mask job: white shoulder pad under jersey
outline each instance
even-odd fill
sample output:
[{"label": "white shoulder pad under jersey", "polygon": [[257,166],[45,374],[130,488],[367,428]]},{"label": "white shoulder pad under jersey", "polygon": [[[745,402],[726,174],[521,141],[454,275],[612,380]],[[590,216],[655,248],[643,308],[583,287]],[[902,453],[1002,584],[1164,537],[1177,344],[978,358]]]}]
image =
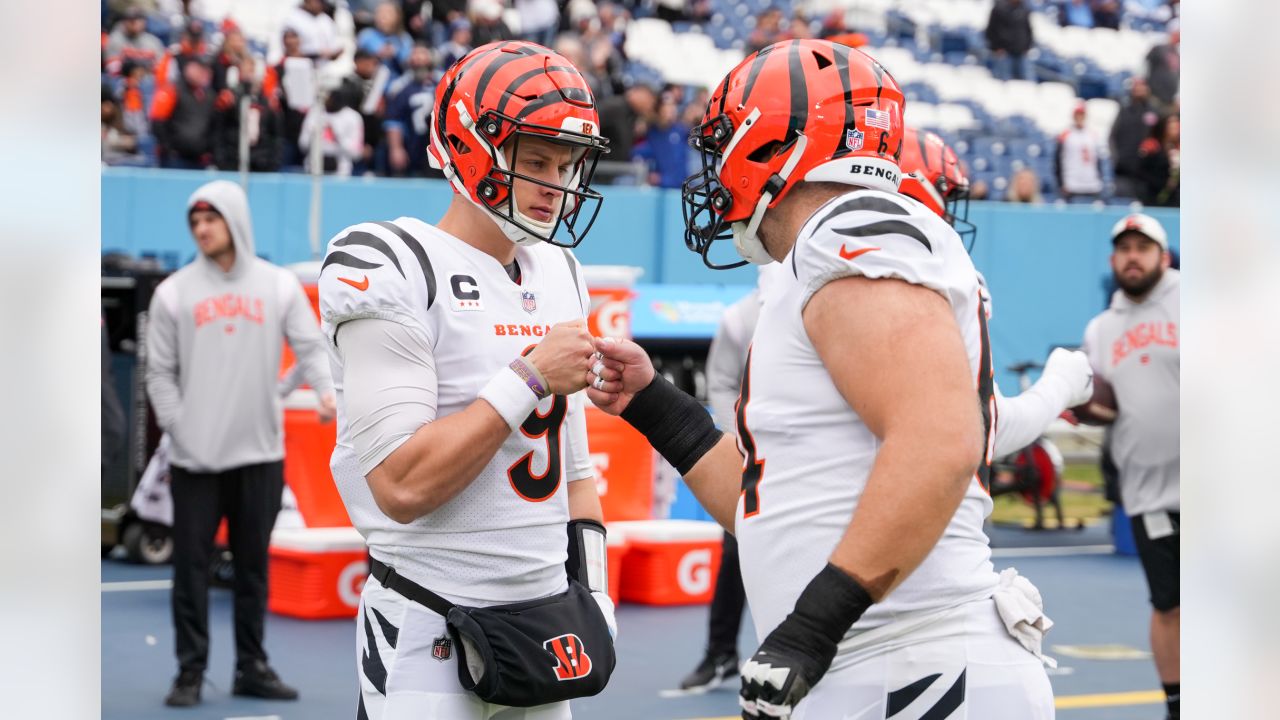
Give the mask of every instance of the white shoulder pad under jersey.
[{"label": "white shoulder pad under jersey", "polygon": [[374,318],[391,320],[421,330],[434,343],[435,337],[428,314],[436,299],[436,276],[424,248],[426,239],[415,237],[398,224],[384,221],[357,224],[340,231],[328,244],[318,283],[322,326],[331,343],[340,324],[348,320]]},{"label": "white shoulder pad under jersey", "polygon": [[973,278],[963,282],[956,276],[956,264],[947,261],[965,250],[953,229],[927,207],[905,196],[872,190],[860,189],[832,199],[814,213],[801,230],[791,257],[792,271],[804,289],[802,308],[825,284],[844,277],[895,278],[934,289],[955,305],[957,290],[973,285]]}]

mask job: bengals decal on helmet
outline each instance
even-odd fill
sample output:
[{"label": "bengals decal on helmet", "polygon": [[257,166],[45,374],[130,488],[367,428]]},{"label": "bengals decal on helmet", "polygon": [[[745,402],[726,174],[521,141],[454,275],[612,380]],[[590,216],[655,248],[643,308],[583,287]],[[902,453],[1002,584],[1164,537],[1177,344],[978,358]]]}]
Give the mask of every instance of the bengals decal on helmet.
[{"label": "bengals decal on helmet", "polygon": [[708,266],[719,269],[742,266],[744,262],[720,264],[707,255],[715,240],[732,238],[739,255],[746,261],[761,264],[773,262],[755,233],[766,209],[774,206],[800,181],[836,182],[896,192],[900,173],[897,162],[902,140],[904,97],[895,80],[879,62],[855,49],[829,41],[808,39],[779,42],[759,50],[729,72],[711,96],[702,123],[691,132],[690,142],[702,158],[702,169],[687,178],[682,189],[687,247],[701,255]]},{"label": "bengals decal on helmet", "polygon": [[544,641],[544,648],[556,659],[557,663],[554,669],[559,681],[565,681],[585,677],[591,672],[592,666],[591,658],[586,653],[581,640],[576,634],[569,633]]},{"label": "bengals decal on helmet", "polygon": [[970,185],[961,163],[952,148],[936,134],[909,127],[904,132],[901,156],[899,162],[903,174],[899,191],[921,202],[953,226],[971,252],[976,237],[976,226],[968,220]]},{"label": "bengals decal on helmet", "polygon": [[[517,244],[531,245],[541,241],[575,248],[587,234],[599,210],[602,196],[589,186],[599,155],[607,151],[607,140],[597,133],[600,125],[594,97],[579,71],[565,58],[540,45],[521,41],[490,43],[473,50],[448,69],[437,86],[435,113],[430,126],[429,160],[432,166],[445,172],[455,191],[489,212],[508,237]],[[574,150],[571,167],[558,186],[514,171],[510,160],[518,157],[521,138],[534,137],[570,146]],[[538,221],[516,207],[512,186],[515,178],[562,192],[559,210],[549,222]],[[554,239],[561,223],[571,238],[565,243]]]}]

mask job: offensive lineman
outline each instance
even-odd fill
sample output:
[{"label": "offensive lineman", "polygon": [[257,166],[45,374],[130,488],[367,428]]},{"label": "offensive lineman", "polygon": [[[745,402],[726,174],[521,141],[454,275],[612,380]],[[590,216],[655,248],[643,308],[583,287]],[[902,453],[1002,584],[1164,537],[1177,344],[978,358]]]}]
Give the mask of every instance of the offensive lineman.
[{"label": "offensive lineman", "polygon": [[[566,590],[566,546],[584,543],[603,552],[601,512],[588,451],[581,395],[594,349],[583,319],[587,298],[578,262],[569,251],[587,232],[602,199],[589,185],[598,155],[606,149],[592,95],[579,72],[564,58],[530,42],[497,42],[477,48],[448,70],[437,87],[429,150],[431,163],[445,172],[456,193],[444,217],[434,226],[413,218],[359,224],[343,230],[330,242],[320,281],[322,314],[339,401],[338,440],[330,465],[353,523],[369,543],[373,572],[363,590],[357,627],[357,665],[362,690],[357,718],[414,718],[558,720],[571,717],[567,701],[520,710],[491,705],[463,689],[443,617],[387,588],[380,579],[399,576],[460,605],[487,606],[550,596]],[[574,575],[590,589],[613,629],[613,611],[597,566]],[[573,238],[566,244],[554,239],[558,230]]]},{"label": "offensive lineman", "polygon": [[886,69],[858,51],[820,40],[778,42],[747,58],[719,84],[693,137],[704,167],[685,182],[687,244],[705,258],[714,239],[729,238],[748,262],[783,264],[782,283],[764,301],[737,408],[738,442],[723,438],[697,403],[654,374],[645,354],[635,343],[599,341],[589,396],[601,409],[623,415],[681,472],[704,506],[738,538],[743,577],[762,646],[742,670],[741,704],[745,718],[879,718],[968,717],[989,720],[1053,718],[1052,693],[1038,653],[1046,621],[1034,587],[1011,571],[996,576],[981,523],[992,507],[985,487],[991,453],[993,392],[989,350],[976,272],[954,230],[933,213],[897,194],[904,96]]}]

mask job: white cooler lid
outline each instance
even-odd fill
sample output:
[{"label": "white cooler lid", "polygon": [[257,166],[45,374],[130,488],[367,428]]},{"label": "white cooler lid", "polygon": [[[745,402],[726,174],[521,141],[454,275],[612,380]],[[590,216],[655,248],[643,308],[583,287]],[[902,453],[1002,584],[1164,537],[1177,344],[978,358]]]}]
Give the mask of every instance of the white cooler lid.
[{"label": "white cooler lid", "polygon": [[364,537],[353,527],[332,527],[330,528],[280,528],[273,531],[270,544],[274,547],[303,552],[350,551],[362,551],[366,548]]},{"label": "white cooler lid", "polygon": [[608,524],[611,536],[616,528],[621,531],[627,541],[672,542],[720,540],[724,532],[718,523],[710,521],[684,520],[669,520],[621,521]]}]

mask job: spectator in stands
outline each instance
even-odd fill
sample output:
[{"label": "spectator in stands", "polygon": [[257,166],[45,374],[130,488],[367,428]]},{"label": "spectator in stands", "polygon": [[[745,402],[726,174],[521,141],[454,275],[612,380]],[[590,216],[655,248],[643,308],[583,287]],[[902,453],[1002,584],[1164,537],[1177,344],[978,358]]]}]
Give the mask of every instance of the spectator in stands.
[{"label": "spectator in stands", "polygon": [[635,151],[634,156],[645,160],[649,170],[649,184],[665,188],[680,188],[689,173],[690,151],[688,140],[690,127],[679,116],[677,103],[673,97],[668,96],[663,98],[659,106],[656,119],[650,126],[642,143]]},{"label": "spectator in stands", "polygon": [[[610,28],[605,27],[601,10],[610,13],[617,11],[611,4],[605,2],[599,10],[591,0],[574,0],[569,6],[572,29],[576,30],[582,47],[580,60],[569,57],[583,73],[598,101],[615,94],[625,92],[626,84],[623,79],[624,58],[615,42],[617,34],[611,30],[616,21],[616,15],[609,15]],[[557,47],[566,36],[562,34],[557,40]],[[556,50],[564,55],[564,51]]]},{"label": "spectator in stands", "polygon": [[608,95],[602,93],[603,81],[592,71],[591,64],[587,60],[586,50],[585,46],[578,36],[572,33],[567,32],[559,35],[551,49],[568,59],[573,66],[579,69],[584,79],[597,101]]},{"label": "spectator in stands", "polygon": [[436,85],[434,78],[432,53],[424,43],[418,43],[413,49],[408,60],[408,70],[396,84],[391,92],[383,126],[387,143],[390,174],[397,176],[440,176],[439,172],[430,169],[427,160],[427,147],[429,140],[429,129]]},{"label": "spectator in stands", "polygon": [[101,159],[104,164],[118,164],[126,162],[136,162],[139,158],[137,154],[138,146],[137,137],[128,131],[124,125],[120,108],[109,88],[104,85],[101,95]]},{"label": "spectator in stands", "polygon": [[195,261],[165,279],[152,295],[146,332],[146,389],[159,427],[170,436],[170,483],[173,499],[173,624],[179,673],[165,701],[169,706],[193,706],[199,703],[209,651],[208,608],[209,569],[219,522],[225,515],[234,564],[235,672],[231,694],[275,700],[297,700],[298,692],[281,681],[269,664],[263,641],[268,591],[268,543],[282,500],[284,451],[281,400],[276,387],[286,340],[299,360],[326,413],[336,412],[332,381],[318,324],[296,275],[256,257],[247,197],[237,184],[222,179],[199,187],[187,202],[186,220],[198,251]]},{"label": "spectator in stands", "polygon": [[200,57],[192,57],[182,67],[182,78],[180,82],[159,88],[152,104],[151,116],[152,128],[158,144],[159,159],[162,167],[194,169],[208,166],[212,159],[212,147],[211,143],[215,96],[211,88],[211,72],[206,60]]},{"label": "spectator in stands", "polygon": [[274,172],[280,168],[283,156],[283,119],[278,98],[275,94],[264,91],[264,77],[255,58],[250,56],[241,60],[239,65],[228,72],[228,85],[218,95],[213,126],[214,136],[214,162],[221,170],[237,170],[239,166],[239,153],[241,125],[241,99],[249,98],[245,130],[248,135],[248,169],[257,172]]},{"label": "spectator in stands", "polygon": [[146,31],[146,14],[140,9],[135,7],[126,11],[122,19],[110,34],[105,51],[107,70],[114,74],[120,72],[125,62],[131,62],[149,69],[153,69],[165,51],[165,46],[158,38]]},{"label": "spectator in stands", "polygon": [[1139,196],[1138,174],[1139,158],[1139,148],[1159,120],[1158,108],[1152,99],[1147,81],[1138,75],[1130,79],[1130,94],[1117,114],[1110,133],[1109,145],[1115,168],[1116,196],[1132,198]]},{"label": "spectator in stands", "polygon": [[1091,0],[1064,0],[1059,7],[1059,17],[1061,26],[1075,26],[1087,28],[1092,28],[1095,24]]},{"label": "spectator in stands", "polygon": [[155,88],[154,79],[145,65],[127,61],[123,66],[121,73],[121,85],[117,96],[121,107],[123,127],[130,133],[141,139],[152,135],[147,113]]},{"label": "spectator in stands", "polygon": [[1117,0],[1091,0],[1091,6],[1095,27],[1114,29],[1119,29],[1122,13],[1121,3]]},{"label": "spectator in stands", "polygon": [[400,0],[404,25],[406,30],[414,40],[422,40],[427,38],[427,32],[431,15],[436,5],[444,5],[461,17],[465,17],[465,0],[407,0]]},{"label": "spectator in stands", "polygon": [[291,94],[289,88],[296,87],[290,78],[290,73],[296,72],[305,76],[314,76],[314,69],[311,61],[302,55],[299,36],[296,31],[286,28],[282,34],[283,58],[272,70],[275,75],[275,83],[280,101],[283,123],[283,164],[290,166],[300,165],[302,161],[298,146],[298,142],[303,121],[314,100],[314,92],[304,97],[298,97],[299,90]]},{"label": "spectator in stands", "polygon": [[[428,31],[446,31],[452,21],[461,18],[469,18],[474,24],[477,11],[482,10],[487,14],[496,11],[496,15],[500,18],[503,8],[502,0],[489,0],[479,3],[474,0],[429,0],[429,25],[424,25],[422,29],[416,33],[416,37],[426,40],[433,46],[439,43],[432,41]],[[406,6],[406,15],[412,18],[413,13]],[[477,5],[487,6],[478,9]]]},{"label": "spectator in stands", "polygon": [[213,76],[212,87],[216,93],[228,88],[227,75],[230,68],[238,68],[245,60],[253,58],[243,33],[239,26],[230,18],[226,18],[222,24],[223,42],[212,64]]},{"label": "spectator in stands", "polygon": [[1083,101],[1078,103],[1073,113],[1073,126],[1060,135],[1055,160],[1055,170],[1062,197],[1069,201],[1085,201],[1098,199],[1104,189],[1100,163],[1105,148],[1091,130],[1086,127],[1086,107]]},{"label": "spectator in stands", "polygon": [[472,42],[474,47],[478,47],[496,41],[510,40],[515,39],[515,35],[502,19],[503,7],[501,0],[470,0],[468,7],[473,33]]},{"label": "spectator in stands", "polygon": [[556,0],[513,0],[513,5],[520,18],[521,32],[523,38],[532,42],[545,46],[549,46],[553,43],[559,27],[560,13]]},{"label": "spectator in stands", "polygon": [[374,14],[374,25],[361,30],[357,38],[357,48],[368,51],[379,58],[383,65],[387,67],[393,80],[405,70],[413,44],[412,37],[404,31],[399,8],[390,0],[384,0],[377,7]]},{"label": "spectator in stands", "polygon": [[355,72],[343,80],[342,93],[359,113],[363,123],[363,148],[361,157],[353,171],[359,175],[374,165],[376,152],[382,141],[383,133],[382,129],[386,100],[385,95],[389,80],[390,71],[382,64],[377,56],[362,48],[355,52]]},{"label": "spectator in stands", "polygon": [[1005,200],[1009,202],[1031,204],[1043,204],[1043,198],[1040,192],[1040,181],[1034,170],[1028,167],[1023,167],[1015,172],[1011,178]]},{"label": "spectator in stands", "polygon": [[1166,112],[1174,105],[1179,91],[1180,73],[1180,31],[1177,20],[1170,22],[1171,29],[1169,42],[1155,47],[1149,52],[1146,58],[1148,80],[1152,94],[1162,105]]},{"label": "spectator in stands", "polygon": [[602,135],[610,140],[608,160],[624,162],[629,161],[632,157],[638,123],[649,121],[655,113],[658,99],[657,94],[653,88],[643,83],[637,83],[626,90],[623,95],[610,97],[598,103]]},{"label": "spectator in stands", "polygon": [[316,68],[322,68],[330,61],[340,56],[342,52],[342,47],[339,41],[337,29],[333,19],[325,11],[324,0],[302,0],[301,5],[292,9],[284,21],[284,27],[294,31],[298,34],[301,54],[316,60]]},{"label": "spectator in stands", "polygon": [[759,16],[756,26],[749,37],[745,51],[749,55],[762,48],[784,39],[783,32],[781,27],[782,17],[782,10],[776,7],[770,7]]},{"label": "spectator in stands", "polygon": [[1175,207],[1180,205],[1180,117],[1176,113],[1160,119],[1152,129],[1151,135],[1139,148],[1138,180],[1139,184],[1139,199],[1146,205]]},{"label": "spectator in stands", "polygon": [[1034,38],[1030,20],[1030,12],[1023,0],[997,0],[992,8],[985,34],[991,54],[991,70],[998,79],[1007,80],[1014,78],[1026,80],[1034,80],[1034,71],[1027,53],[1034,45]]},{"label": "spectator in stands", "polygon": [[455,19],[449,23],[449,40],[438,48],[439,57],[441,66],[446,68],[450,67],[472,50],[472,27],[470,22],[464,17]]},{"label": "spectator in stands", "polygon": [[971,182],[970,191],[970,200],[986,200],[989,196],[989,188],[987,182],[981,179],[977,179]]},{"label": "spectator in stands", "polygon": [[374,25],[374,18],[377,7],[390,0],[347,0],[348,9],[351,14],[358,41],[359,34],[365,29]]},{"label": "spectator in stands", "polygon": [[363,160],[364,148],[363,130],[364,121],[361,115],[354,107],[360,101],[347,84],[328,95],[323,104],[312,107],[304,119],[299,138],[299,146],[305,157],[304,166],[310,171],[314,170],[309,150],[318,138],[321,165],[319,169],[322,173],[343,176],[351,176],[355,163]]}]

